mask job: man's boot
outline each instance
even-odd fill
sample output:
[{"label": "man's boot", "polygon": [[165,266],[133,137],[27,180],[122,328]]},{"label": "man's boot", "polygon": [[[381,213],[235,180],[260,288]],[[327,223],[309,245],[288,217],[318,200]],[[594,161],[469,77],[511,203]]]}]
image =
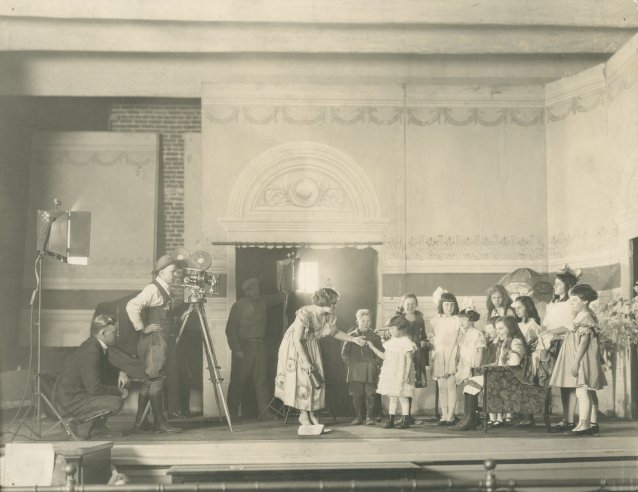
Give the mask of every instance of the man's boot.
[{"label": "man's boot", "polygon": [[465,404],[465,414],[462,420],[455,428],[461,431],[472,430],[478,426],[479,422],[477,413],[478,403],[478,395],[466,395]]},{"label": "man's boot", "polygon": [[414,425],[415,423],[415,421],[411,414],[412,404],[412,397],[408,398],[409,407],[408,410],[408,414],[404,416],[406,420],[409,425]]},{"label": "man's boot", "polygon": [[366,425],[375,425],[375,417],[376,413],[375,402],[375,396],[366,396],[366,407],[367,405],[366,414]]},{"label": "man's boot", "polygon": [[362,396],[358,395],[353,397],[353,404],[355,412],[355,417],[351,423],[351,425],[361,425],[363,422],[363,400]]},{"label": "man's boot", "polygon": [[95,438],[100,438],[107,439],[115,437],[121,437],[121,433],[112,431],[106,424],[106,417],[101,417],[94,420],[92,423],[88,433],[88,439]]},{"label": "man's boot", "polygon": [[401,429],[406,429],[410,427],[410,424],[407,415],[403,415],[401,419],[397,425],[396,424],[396,428]]},{"label": "man's boot", "polygon": [[152,431],[158,433],[175,433],[182,432],[180,428],[170,426],[168,423],[163,411],[163,393],[149,396],[153,413],[153,424]]}]

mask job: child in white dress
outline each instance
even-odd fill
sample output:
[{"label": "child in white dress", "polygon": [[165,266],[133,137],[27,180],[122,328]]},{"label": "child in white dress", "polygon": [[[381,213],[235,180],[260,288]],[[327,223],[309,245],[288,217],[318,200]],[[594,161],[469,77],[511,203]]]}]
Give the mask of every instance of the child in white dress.
[{"label": "child in white dress", "polygon": [[458,316],[459,310],[458,303],[454,295],[439,288],[433,296],[439,315],[431,320],[433,334],[432,343],[433,347],[432,356],[432,376],[437,382],[441,412],[441,418],[438,425],[452,425],[456,422],[455,413],[457,391],[455,375],[457,371],[458,349],[457,341],[460,328],[460,322]]},{"label": "child in white dress", "polygon": [[471,370],[481,367],[486,346],[486,342],[485,335],[473,324],[480,319],[480,314],[471,306],[460,311],[458,315],[460,323],[460,330],[458,339],[459,355],[455,377],[457,385],[462,385],[473,375]]},{"label": "child in white dress", "polygon": [[409,400],[414,394],[414,367],[412,361],[413,353],[416,347],[409,337],[408,331],[409,325],[403,316],[398,315],[391,318],[387,325],[392,337],[383,344],[384,352],[380,351],[369,341],[367,345],[376,355],[384,361],[380,373],[377,393],[389,397],[389,421],[382,427],[387,428],[395,428],[395,417],[399,403],[402,417],[396,428],[404,429],[409,427],[407,416],[409,412]]}]

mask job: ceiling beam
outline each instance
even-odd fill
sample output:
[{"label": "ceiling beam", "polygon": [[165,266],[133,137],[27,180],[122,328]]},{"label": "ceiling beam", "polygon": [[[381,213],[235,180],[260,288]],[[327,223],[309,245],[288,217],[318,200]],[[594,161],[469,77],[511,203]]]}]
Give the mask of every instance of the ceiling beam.
[{"label": "ceiling beam", "polygon": [[0,33],[0,51],[132,52],[143,53],[274,53],[437,54],[453,55],[468,54],[613,54],[636,33],[634,29],[607,28],[574,28],[477,26],[365,25],[352,26],[307,24],[282,26],[278,24],[238,23],[223,24],[126,21],[122,22],[88,20],[8,18],[4,20]]},{"label": "ceiling beam", "polygon": [[0,2],[0,16],[35,18],[125,20],[262,23],[367,24],[479,25],[605,27],[638,28],[638,13],[635,2],[627,0],[443,0],[305,0],[127,0],[92,1],[80,0],[21,0]]}]

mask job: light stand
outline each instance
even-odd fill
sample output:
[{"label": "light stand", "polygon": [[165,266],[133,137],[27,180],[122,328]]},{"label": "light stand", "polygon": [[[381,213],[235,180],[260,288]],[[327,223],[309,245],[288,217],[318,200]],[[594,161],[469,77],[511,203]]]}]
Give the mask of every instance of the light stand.
[{"label": "light stand", "polygon": [[[33,327],[37,326],[35,345],[36,359],[36,372],[35,376],[36,384],[35,392],[32,396],[32,401],[14,435],[15,437],[35,404],[36,429],[35,433],[38,437],[42,437],[42,405],[43,401],[62,424],[60,416],[53,403],[42,391],[42,361],[41,357],[42,339],[42,264],[44,256],[48,256],[65,263],[83,265],[88,264],[90,241],[90,212],[83,212],[59,211],[58,207],[63,203],[55,197],[53,210],[38,210],[37,217],[37,236],[38,252],[35,262],[34,270],[36,279],[36,285],[30,300],[30,330],[29,337],[30,353],[33,354]],[[55,221],[59,227],[54,227]]]}]

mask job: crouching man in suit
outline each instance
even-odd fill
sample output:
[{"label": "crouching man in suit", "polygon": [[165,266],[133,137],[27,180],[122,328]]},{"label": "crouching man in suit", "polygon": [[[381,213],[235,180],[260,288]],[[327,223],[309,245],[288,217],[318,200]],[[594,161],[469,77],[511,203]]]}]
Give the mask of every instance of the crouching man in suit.
[{"label": "crouching man in suit", "polygon": [[88,437],[99,437],[104,438],[113,437],[114,433],[106,426],[106,417],[119,413],[128,394],[126,387],[128,383],[128,376],[109,363],[108,348],[116,343],[118,335],[114,319],[107,315],[97,315],[91,323],[91,336],[81,344],[67,360],[62,373],[56,384],[55,399],[64,413],[71,417],[68,422],[71,431],[76,435],[78,422],[87,420],[98,415],[102,417],[93,420]]}]

